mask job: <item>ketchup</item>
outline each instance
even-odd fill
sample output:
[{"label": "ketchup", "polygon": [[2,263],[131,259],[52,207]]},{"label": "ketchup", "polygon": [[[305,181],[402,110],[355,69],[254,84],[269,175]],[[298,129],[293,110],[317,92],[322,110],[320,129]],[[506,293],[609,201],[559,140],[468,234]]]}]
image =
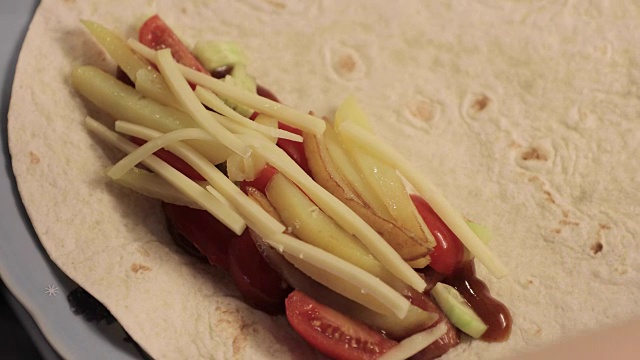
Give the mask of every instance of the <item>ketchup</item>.
[{"label": "ketchup", "polygon": [[476,313],[484,322],[488,327],[481,339],[488,342],[501,342],[507,340],[510,335],[512,327],[512,318],[509,310],[504,304],[492,297],[486,284],[476,276],[475,265],[472,259],[464,262],[456,269],[452,275],[444,279],[443,282],[455,288],[465,299]]}]

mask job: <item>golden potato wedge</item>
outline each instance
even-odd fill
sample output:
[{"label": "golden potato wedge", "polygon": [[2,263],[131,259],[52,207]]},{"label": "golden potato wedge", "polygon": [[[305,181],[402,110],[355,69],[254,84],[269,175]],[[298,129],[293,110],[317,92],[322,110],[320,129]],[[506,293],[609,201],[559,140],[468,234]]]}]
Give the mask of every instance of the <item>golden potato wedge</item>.
[{"label": "golden potato wedge", "polygon": [[422,241],[393,221],[381,217],[369,207],[365,203],[352,188],[350,184],[343,178],[331,160],[326,144],[323,139],[308,133],[304,133],[304,146],[310,170],[315,181],[348,206],[375,230],[400,254],[402,258],[415,268],[420,268],[425,266],[430,262],[429,255],[431,248]]}]

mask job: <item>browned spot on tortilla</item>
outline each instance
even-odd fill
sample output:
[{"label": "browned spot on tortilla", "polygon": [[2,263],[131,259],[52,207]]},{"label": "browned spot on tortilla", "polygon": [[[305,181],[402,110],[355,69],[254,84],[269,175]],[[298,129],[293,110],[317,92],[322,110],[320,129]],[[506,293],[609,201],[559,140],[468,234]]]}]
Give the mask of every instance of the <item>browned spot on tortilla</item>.
[{"label": "browned spot on tortilla", "polygon": [[562,210],[563,219],[564,218],[568,218],[569,216],[569,211],[567,210]]},{"label": "browned spot on tortilla", "polygon": [[611,229],[611,226],[607,224],[603,223],[599,223],[598,228],[596,234],[598,240],[591,246],[591,251],[594,256],[602,251],[603,247],[602,239],[604,238],[603,232]]},{"label": "browned spot on tortilla", "polygon": [[611,228],[611,226],[607,224],[603,223],[599,223],[599,226],[600,230],[610,230]]},{"label": "browned spot on tortilla", "polygon": [[546,155],[542,154],[539,150],[534,147],[533,147],[521,154],[521,156],[522,160],[529,161],[529,160],[542,161],[547,161],[548,159]]},{"label": "browned spot on tortilla", "polygon": [[149,266],[142,264],[137,263],[133,263],[130,268],[133,273],[138,274],[144,273],[152,270],[151,269]]},{"label": "browned spot on tortilla", "polygon": [[33,152],[34,151],[29,151],[30,163],[35,165],[40,163],[41,161],[41,160],[37,153]]},{"label": "browned spot on tortilla", "polygon": [[234,355],[238,355],[242,353],[242,352],[247,346],[247,335],[254,333],[256,333],[254,325],[250,324],[242,323],[240,327],[240,331],[234,338],[232,342],[232,346]]},{"label": "browned spot on tortilla", "polygon": [[428,101],[423,100],[419,100],[413,104],[409,107],[409,111],[412,116],[418,119],[422,120],[426,122],[433,120],[434,116],[434,110],[432,106]]},{"label": "browned spot on tortilla", "polygon": [[187,12],[186,8],[185,7],[181,7],[180,11],[181,11],[182,14],[186,14]]},{"label": "browned spot on tortilla", "polygon": [[580,224],[580,223],[576,221],[566,220],[568,219],[563,219],[559,221],[560,224],[566,226],[579,226]]},{"label": "browned spot on tortilla", "polygon": [[528,178],[528,181],[537,183],[543,188],[542,191],[545,196],[547,201],[552,204],[556,204],[556,200],[554,198],[551,192],[545,189],[544,190],[545,185],[544,181],[538,176],[537,175],[533,175]]},{"label": "browned spot on tortilla", "polygon": [[267,4],[277,9],[283,10],[286,8],[286,4],[283,3],[275,0],[264,0]]},{"label": "browned spot on tortilla", "polygon": [[475,112],[479,112],[483,110],[490,104],[491,100],[488,96],[487,96],[483,94],[481,95],[480,95],[476,98],[471,106],[471,107]]},{"label": "browned spot on tortilla", "polygon": [[551,230],[552,232],[556,234],[560,234],[562,231],[562,229],[560,228],[555,228]]},{"label": "browned spot on tortilla", "polygon": [[354,58],[349,54],[344,54],[340,56],[340,57],[337,64],[340,71],[347,74],[352,73],[355,71],[356,67],[356,62]]},{"label": "browned spot on tortilla", "polygon": [[150,255],[150,253],[145,249],[141,247],[136,247],[136,251],[140,254],[145,257],[149,257]]},{"label": "browned spot on tortilla", "polygon": [[546,199],[547,201],[553,204],[556,204],[556,201],[551,193],[547,190],[543,190],[544,195],[545,193]]},{"label": "browned spot on tortilla", "polygon": [[597,255],[599,253],[603,251],[603,247],[604,247],[602,242],[598,240],[591,246],[591,252],[593,255]]}]

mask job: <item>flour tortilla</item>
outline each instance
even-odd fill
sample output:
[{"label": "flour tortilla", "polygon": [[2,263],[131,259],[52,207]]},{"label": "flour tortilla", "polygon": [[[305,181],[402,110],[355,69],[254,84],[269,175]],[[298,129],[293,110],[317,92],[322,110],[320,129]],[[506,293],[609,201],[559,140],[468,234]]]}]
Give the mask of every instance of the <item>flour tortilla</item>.
[{"label": "flour tortilla", "polygon": [[412,0],[402,2],[318,0],[299,2],[281,0],[207,1],[80,1],[44,0],[36,13],[24,43],[15,76],[8,128],[13,167],[23,201],[40,239],[55,264],[107,306],[134,339],[154,358],[312,358],[317,355],[287,326],[284,317],[269,317],[243,304],[227,276],[190,258],[170,242],[158,203],[116,186],[103,177],[104,169],[122,155],[90,136],[81,123],[87,113],[100,114],[71,89],[69,75],[74,66],[90,64],[112,71],[116,68],[78,23],[81,18],[93,19],[129,37],[146,17],[157,11],[190,46],[198,39],[234,40],[242,44],[252,59],[249,71],[290,106],[328,116],[348,93],[356,94],[370,115],[379,136],[396,147],[439,186],[453,204],[468,217],[491,228],[496,236],[490,246],[511,271],[507,279],[495,280],[479,265],[479,274],[512,311],[515,325],[510,340],[497,345],[466,339],[445,358],[497,358],[581,332],[640,315],[640,246],[638,241],[640,206],[640,124],[639,120],[640,3],[633,1],[558,4],[517,1],[440,2]]}]

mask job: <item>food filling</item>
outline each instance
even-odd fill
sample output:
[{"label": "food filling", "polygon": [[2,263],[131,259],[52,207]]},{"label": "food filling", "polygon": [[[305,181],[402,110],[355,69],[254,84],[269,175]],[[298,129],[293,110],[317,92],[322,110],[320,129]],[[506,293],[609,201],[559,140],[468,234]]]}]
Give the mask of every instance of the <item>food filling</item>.
[{"label": "food filling", "polygon": [[491,296],[485,283],[475,275],[475,258],[497,278],[506,275],[506,269],[487,247],[488,229],[465,220],[440,192],[396,151],[376,138],[365,112],[354,97],[347,98],[330,121],[286,106],[249,74],[247,57],[240,45],[232,42],[198,42],[192,53],[157,14],[141,25],[138,38],[126,40],[99,24],[83,20],[86,29],[119,66],[115,76],[89,65],[74,69],[72,83],[77,92],[116,120],[111,128],[88,117],[85,125],[98,137],[128,154],[106,172],[118,184],[162,201],[169,234],[185,252],[228,272],[248,304],[272,315],[285,314],[293,329],[316,350],[336,359],[372,359],[436,358],[457,345],[462,335],[489,342],[506,341],[511,331],[511,316],[507,307]]}]

